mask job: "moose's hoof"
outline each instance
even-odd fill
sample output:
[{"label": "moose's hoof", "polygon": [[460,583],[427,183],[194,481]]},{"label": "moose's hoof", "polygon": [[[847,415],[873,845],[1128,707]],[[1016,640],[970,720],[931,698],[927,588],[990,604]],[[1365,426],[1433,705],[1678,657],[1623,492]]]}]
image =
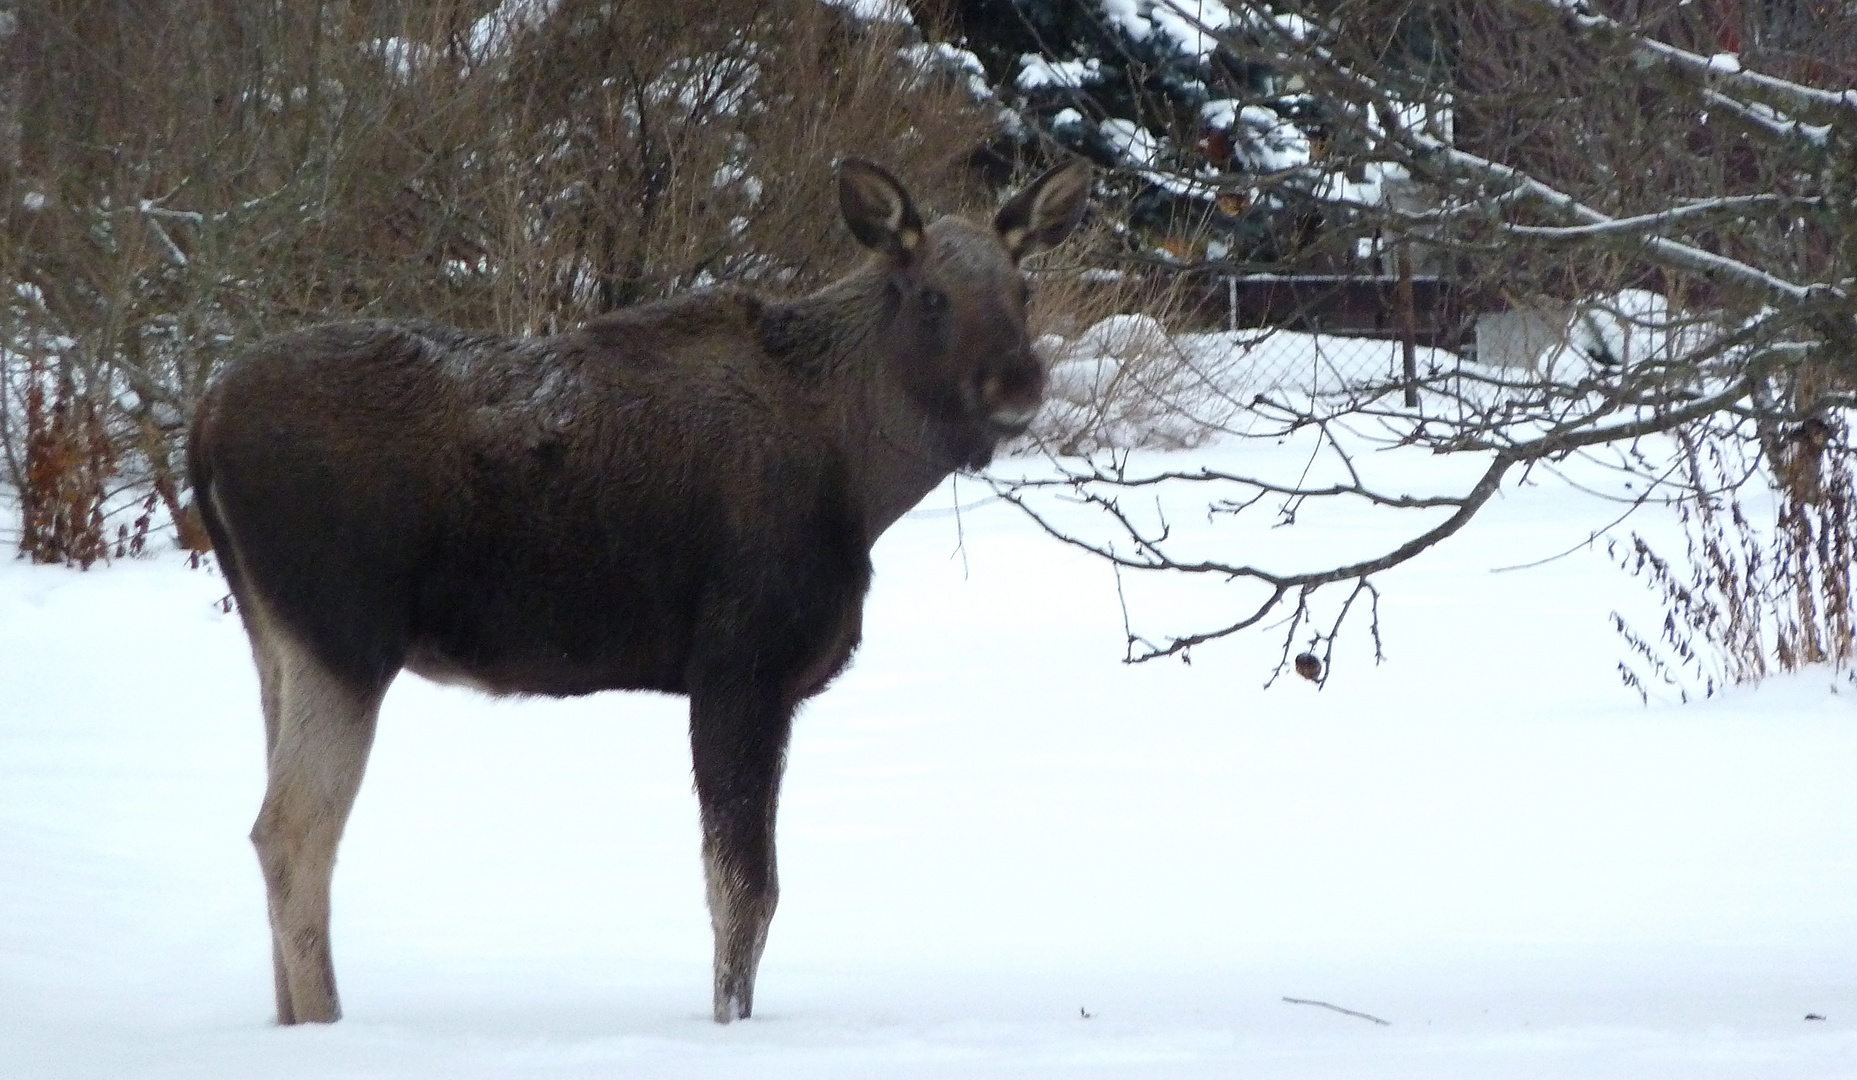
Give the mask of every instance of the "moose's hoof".
[{"label": "moose's hoof", "polygon": [[750,1018],[752,1013],[752,1003],[750,998],[730,994],[717,997],[714,1008],[714,1021],[719,1024],[728,1024],[736,1020]]}]

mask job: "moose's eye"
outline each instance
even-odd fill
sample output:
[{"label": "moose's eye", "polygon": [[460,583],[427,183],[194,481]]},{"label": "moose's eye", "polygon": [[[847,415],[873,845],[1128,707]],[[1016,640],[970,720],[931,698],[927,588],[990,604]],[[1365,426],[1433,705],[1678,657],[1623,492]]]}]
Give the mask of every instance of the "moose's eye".
[{"label": "moose's eye", "polygon": [[940,290],[932,287],[926,287],[919,293],[919,301],[924,312],[930,315],[936,315],[945,310],[948,304],[948,296]]}]

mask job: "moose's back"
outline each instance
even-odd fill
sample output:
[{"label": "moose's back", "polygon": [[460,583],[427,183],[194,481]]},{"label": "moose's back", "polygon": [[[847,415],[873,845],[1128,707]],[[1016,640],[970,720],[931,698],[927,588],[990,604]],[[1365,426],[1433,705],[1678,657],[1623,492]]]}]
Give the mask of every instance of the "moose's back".
[{"label": "moose's back", "polygon": [[201,411],[192,466],[216,547],[242,603],[255,603],[335,670],[371,684],[401,667],[499,692],[574,694],[619,687],[680,692],[706,592],[758,598],[757,607],[788,611],[792,625],[769,629],[772,641],[813,638],[868,578],[868,562],[835,459],[802,390],[755,345],[759,302],[723,291],[615,315],[567,335],[514,341],[423,323],[331,323],[263,343],[224,376]]}]

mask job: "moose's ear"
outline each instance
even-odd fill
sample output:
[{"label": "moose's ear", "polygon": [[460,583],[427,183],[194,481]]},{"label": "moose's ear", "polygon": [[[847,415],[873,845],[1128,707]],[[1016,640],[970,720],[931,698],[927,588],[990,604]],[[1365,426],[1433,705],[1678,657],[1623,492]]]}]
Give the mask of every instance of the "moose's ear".
[{"label": "moose's ear", "polygon": [[1061,243],[1082,219],[1090,190],[1091,168],[1084,159],[1072,159],[1045,172],[1004,204],[994,217],[994,225],[1014,262]]},{"label": "moose's ear", "polygon": [[860,159],[848,158],[839,165],[838,175],[841,210],[848,227],[860,243],[900,261],[907,261],[922,239],[923,229],[921,219],[906,191],[892,175],[878,166]]}]

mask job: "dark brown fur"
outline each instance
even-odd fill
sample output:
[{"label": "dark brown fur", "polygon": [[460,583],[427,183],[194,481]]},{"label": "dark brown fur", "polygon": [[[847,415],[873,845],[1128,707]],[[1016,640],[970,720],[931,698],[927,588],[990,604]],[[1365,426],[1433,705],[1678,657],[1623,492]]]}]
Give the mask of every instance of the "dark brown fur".
[{"label": "dark brown fur", "polygon": [[572,695],[618,688],[687,694],[716,954],[714,1013],[720,1023],[751,1014],[754,975],[775,903],[774,813],[793,709],[841,670],[857,645],[871,546],[881,532],[953,470],[986,464],[998,440],[1025,426],[1045,384],[1026,333],[1019,258],[1061,240],[1081,214],[1089,174],[1078,164],[1052,170],[1003,207],[990,227],[950,217],[924,228],[903,189],[876,166],[847,161],[839,177],[847,224],[876,254],[866,266],[814,295],[784,302],[724,288],[614,313],[555,338],[509,339],[416,322],[352,322],[323,325],[258,344],[214,386],[195,423],[190,460],[197,501],[253,643],[266,717],[270,783],[253,836],[268,883],[280,1023],[339,1018],[328,940],[328,889],[336,845],[362,775],[381,696],[400,669],[501,693]]}]

